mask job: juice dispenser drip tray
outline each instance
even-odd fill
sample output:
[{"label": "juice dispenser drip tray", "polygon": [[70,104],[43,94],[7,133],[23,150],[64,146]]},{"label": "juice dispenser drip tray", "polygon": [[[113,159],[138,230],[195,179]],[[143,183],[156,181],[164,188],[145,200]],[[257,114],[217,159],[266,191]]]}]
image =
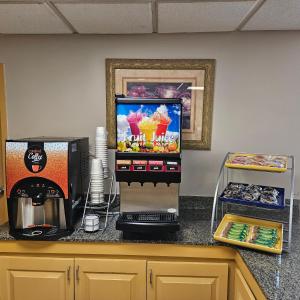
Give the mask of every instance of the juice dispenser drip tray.
[{"label": "juice dispenser drip tray", "polygon": [[177,232],[180,228],[177,215],[173,213],[163,212],[155,211],[157,212],[125,212],[121,213],[117,221],[116,225],[116,229],[119,230],[135,232],[150,232],[152,233],[156,231],[161,232],[165,231],[168,232]]}]

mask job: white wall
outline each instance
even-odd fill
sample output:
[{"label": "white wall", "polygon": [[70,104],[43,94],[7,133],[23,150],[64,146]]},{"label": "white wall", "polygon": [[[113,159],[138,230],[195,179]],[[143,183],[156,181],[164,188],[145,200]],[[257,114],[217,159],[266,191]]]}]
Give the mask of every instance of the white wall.
[{"label": "white wall", "polygon": [[[65,135],[94,137],[94,130],[97,125],[105,125],[105,58],[216,58],[216,71],[212,143],[212,151],[184,151],[183,156],[184,171],[181,195],[212,195],[220,164],[226,151],[243,151],[281,153],[292,153],[300,160],[299,113],[300,115],[300,32],[249,32],[241,33],[163,35],[105,36],[0,36],[0,62],[6,63],[7,98],[9,129],[9,136],[13,138],[18,137],[44,135]],[[296,191],[300,191],[300,167],[297,172]],[[257,179],[256,172],[253,181]]]}]

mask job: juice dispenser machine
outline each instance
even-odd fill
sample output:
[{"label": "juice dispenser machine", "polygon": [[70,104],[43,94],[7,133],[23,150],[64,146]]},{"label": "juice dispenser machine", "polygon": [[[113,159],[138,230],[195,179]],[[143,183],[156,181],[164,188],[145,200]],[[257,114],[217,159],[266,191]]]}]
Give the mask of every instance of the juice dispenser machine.
[{"label": "juice dispenser machine", "polygon": [[181,181],[181,139],[182,117],[182,104],[180,99],[153,99],[116,97],[116,107],[117,149],[115,156],[116,179],[120,184],[120,214],[115,227],[124,232],[147,232],[151,233],[158,232],[175,232],[179,230],[178,213],[179,191],[179,185]]}]

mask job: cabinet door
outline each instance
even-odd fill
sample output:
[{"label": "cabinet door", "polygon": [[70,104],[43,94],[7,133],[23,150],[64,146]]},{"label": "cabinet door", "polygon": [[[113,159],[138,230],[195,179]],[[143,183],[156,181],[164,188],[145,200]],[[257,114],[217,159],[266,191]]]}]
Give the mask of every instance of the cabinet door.
[{"label": "cabinet door", "polygon": [[227,299],[228,264],[224,263],[176,262],[149,262],[147,269],[147,299],[150,300],[223,300]]},{"label": "cabinet door", "polygon": [[74,259],[55,258],[49,257],[45,258],[29,257],[12,257],[0,257],[0,300],[7,300],[69,300],[74,299],[74,281],[73,271]]},{"label": "cabinet door", "polygon": [[76,296],[76,300],[146,300],[146,260],[107,259],[75,259]]},{"label": "cabinet door", "polygon": [[5,102],[5,93],[4,72],[4,68],[3,64],[0,64],[0,224],[1,224],[7,221],[7,209],[6,205],[5,184],[5,172],[4,168],[5,164],[5,141],[7,133],[6,107]]},{"label": "cabinet door", "polygon": [[235,293],[234,300],[255,300],[255,298],[243,276],[240,270],[236,269],[235,274]]}]

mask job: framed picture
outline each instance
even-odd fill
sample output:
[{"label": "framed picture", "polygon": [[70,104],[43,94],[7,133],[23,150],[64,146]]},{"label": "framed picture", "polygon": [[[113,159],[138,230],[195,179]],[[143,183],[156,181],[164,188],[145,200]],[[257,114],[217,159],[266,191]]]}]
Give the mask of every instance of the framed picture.
[{"label": "framed picture", "polygon": [[116,148],[116,141],[115,98],[115,94],[123,94],[131,97],[150,98],[181,98],[183,105],[182,144],[183,149],[204,150],[210,150],[211,144],[213,100],[215,65],[215,59],[106,59],[106,95],[107,93],[106,105],[107,129],[109,134],[108,139],[108,144],[110,148]]}]

